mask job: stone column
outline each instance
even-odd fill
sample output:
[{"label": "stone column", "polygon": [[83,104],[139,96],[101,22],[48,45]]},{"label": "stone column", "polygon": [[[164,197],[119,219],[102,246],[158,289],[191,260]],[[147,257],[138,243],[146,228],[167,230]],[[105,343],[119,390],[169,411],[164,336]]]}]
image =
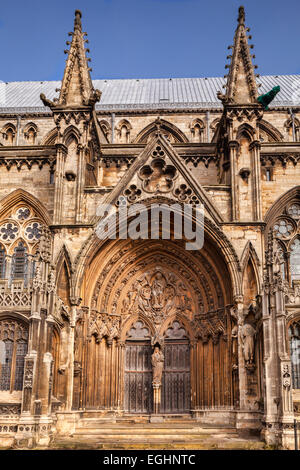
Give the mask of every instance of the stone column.
[{"label": "stone column", "polygon": [[22,414],[30,415],[34,413],[33,406],[34,395],[35,395],[37,386],[36,367],[38,350],[39,342],[39,338],[41,327],[41,315],[37,312],[33,312],[29,318],[30,322],[29,331],[28,348],[28,352],[25,358],[24,371],[23,387],[22,406]]},{"label": "stone column", "polygon": [[153,411],[154,415],[155,415],[159,414],[160,410],[161,398],[161,384],[155,383],[153,383]]},{"label": "stone column", "polygon": [[252,154],[251,162],[252,168],[252,188],[253,220],[258,221],[262,220],[262,213],[261,190],[261,174],[260,153],[261,143],[257,139],[250,144],[249,149]]},{"label": "stone column", "polygon": [[235,297],[236,312],[236,316],[238,329],[238,337],[237,335],[238,343],[238,363],[239,385],[239,406],[241,410],[246,410],[246,399],[247,381],[243,351],[241,337],[241,331],[244,324],[244,310],[243,297],[244,296],[240,295]]},{"label": "stone column", "polygon": [[64,170],[65,164],[65,159],[67,152],[67,148],[62,143],[56,144],[57,151],[56,158],[55,181],[54,207],[53,223],[58,225],[61,221],[61,218],[63,199]]},{"label": "stone column", "polygon": [[239,189],[237,179],[237,155],[239,147],[239,143],[235,140],[231,140],[229,143],[230,161],[231,188],[231,199],[232,217],[232,221],[237,221],[239,218]]},{"label": "stone column", "polygon": [[68,366],[67,371],[67,386],[66,407],[66,411],[72,411],[73,392],[74,372],[74,350],[75,330],[77,314],[77,308],[81,302],[81,298],[71,298],[71,307],[70,324],[70,328],[68,342],[68,356],[67,360]]},{"label": "stone column", "polygon": [[265,428],[263,431],[263,435],[267,443],[274,445],[278,444],[278,437],[275,430],[276,428],[279,401],[277,393],[278,383],[278,365],[276,359],[276,347],[274,333],[274,323],[273,319],[275,307],[275,300],[273,295],[270,295],[270,290],[269,286],[265,286],[265,291],[263,295],[263,302],[262,306],[263,320],[264,346],[265,387],[265,412],[264,416]]},{"label": "stone column", "polygon": [[274,238],[274,234],[270,231],[268,238],[268,248],[266,252],[266,266],[263,301],[264,354],[265,374],[265,408],[264,421],[265,425],[262,434],[268,444],[275,445],[281,444],[286,447],[293,448],[294,443],[293,434],[293,417],[291,374],[291,366],[287,343],[286,329],[286,321],[283,282],[281,278],[280,265],[276,262],[278,247]]},{"label": "stone column", "polygon": [[75,218],[76,218],[75,222],[77,223],[81,223],[82,221],[83,216],[82,211],[82,203],[83,191],[85,180],[85,149],[83,145],[79,144],[78,144],[77,148],[78,158],[78,169],[77,176],[76,193],[76,197]]},{"label": "stone column", "polygon": [[35,444],[36,440],[35,434],[37,421],[34,415],[35,411],[34,403],[38,384],[38,370],[37,366],[39,343],[39,338],[41,327],[41,315],[37,312],[33,312],[29,319],[30,323],[29,328],[28,352],[25,358],[22,399],[21,416],[20,418],[17,432],[15,436],[15,442],[18,447],[31,447]]},{"label": "stone column", "polygon": [[117,344],[118,352],[118,393],[117,404],[118,414],[122,414],[124,410],[123,402],[124,404],[124,359],[126,343],[125,341],[118,340]]}]

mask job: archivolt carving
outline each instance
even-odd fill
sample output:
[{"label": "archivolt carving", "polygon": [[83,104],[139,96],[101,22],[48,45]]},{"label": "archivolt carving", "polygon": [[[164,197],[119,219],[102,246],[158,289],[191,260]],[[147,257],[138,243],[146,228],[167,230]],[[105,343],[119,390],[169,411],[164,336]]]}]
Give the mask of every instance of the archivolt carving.
[{"label": "archivolt carving", "polygon": [[[202,312],[205,310],[213,310],[224,305],[224,296],[218,278],[208,260],[198,252],[195,256],[186,257],[183,261],[187,268],[184,268],[177,260],[182,258],[183,254],[179,247],[173,243],[168,246],[169,257],[161,253],[157,254],[152,254],[155,247],[151,244],[144,244],[137,247],[132,254],[127,255],[123,262],[121,260],[129,251],[129,246],[125,248],[115,255],[112,258],[104,268],[97,282],[92,299],[92,307],[95,308],[97,304],[101,286],[105,285],[105,279],[109,276],[109,272],[114,271],[109,279],[101,296],[101,303],[98,309],[102,311],[110,311],[116,314],[119,302],[119,298],[125,287],[136,274],[140,271],[145,271],[151,265],[157,263],[166,266],[186,279],[197,298],[195,302],[197,306],[197,311]],[[127,272],[115,291],[113,299],[109,302],[112,291],[125,269],[132,264],[132,268]],[[151,252],[151,256],[137,263],[139,257],[147,254],[147,252]],[[216,290],[214,295],[208,278],[209,276]],[[118,268],[113,271],[114,264],[118,264]],[[193,276],[190,270],[195,273]]]}]

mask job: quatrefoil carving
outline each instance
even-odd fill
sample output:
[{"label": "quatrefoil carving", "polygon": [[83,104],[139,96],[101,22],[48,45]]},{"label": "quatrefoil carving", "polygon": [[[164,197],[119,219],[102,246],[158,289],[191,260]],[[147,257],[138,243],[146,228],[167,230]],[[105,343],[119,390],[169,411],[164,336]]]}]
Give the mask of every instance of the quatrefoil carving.
[{"label": "quatrefoil carving", "polygon": [[179,201],[184,202],[191,205],[195,207],[200,204],[200,202],[198,198],[193,192],[186,184],[181,184],[174,190],[174,194],[178,199]]},{"label": "quatrefoil carving", "polygon": [[185,184],[180,184],[180,186],[175,189],[174,193],[177,198],[181,201],[186,201],[192,194],[192,190]]},{"label": "quatrefoil carving", "polygon": [[124,192],[124,194],[127,198],[129,202],[134,202],[138,199],[142,192],[141,191],[136,185],[132,184]]},{"label": "quatrefoil carving", "polygon": [[150,165],[146,165],[142,167],[139,173],[139,177],[143,180],[142,185],[144,190],[151,193],[164,193],[168,192],[172,189],[175,179],[177,175],[177,171],[175,167],[171,165],[167,165],[165,161],[161,158],[157,158],[152,161]]}]

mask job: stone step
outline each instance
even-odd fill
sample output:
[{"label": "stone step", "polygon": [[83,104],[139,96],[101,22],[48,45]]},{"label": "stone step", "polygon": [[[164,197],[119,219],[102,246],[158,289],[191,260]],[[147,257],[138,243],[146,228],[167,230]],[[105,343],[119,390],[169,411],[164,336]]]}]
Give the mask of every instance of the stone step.
[{"label": "stone step", "polygon": [[[101,416],[89,416],[85,412],[81,418],[80,417],[80,422],[88,422],[111,423],[117,423],[130,425],[135,424],[133,425],[149,423],[150,421],[150,416],[131,417]],[[170,416],[162,416],[163,422],[171,424],[180,424],[185,423],[189,424],[197,422],[189,415],[183,417],[181,416],[176,417]]]},{"label": "stone step", "polygon": [[114,429],[133,429],[137,430],[140,429],[142,430],[147,429],[151,430],[160,429],[181,429],[206,430],[213,432],[216,430],[227,430],[230,432],[235,431],[235,428],[227,425],[220,426],[205,424],[205,425],[195,422],[189,422],[171,423],[167,422],[151,423],[128,423],[121,421],[114,422],[110,421],[103,422],[102,420],[94,419],[81,419],[77,424],[77,428]]},{"label": "stone step", "polygon": [[[137,442],[135,443],[142,442],[184,442],[205,441],[213,438],[208,434],[204,434],[201,436],[197,435],[191,436],[187,436],[183,434],[173,435],[175,434],[158,434],[155,436],[139,435],[132,435],[131,437],[125,434],[108,434],[104,435],[99,433],[100,434],[81,434],[75,433],[74,438],[86,439],[89,440],[89,438],[95,438],[101,442]],[[228,436],[216,435],[215,437],[218,439],[232,439],[232,436]]]},{"label": "stone step", "polygon": [[166,450],[170,449],[175,450],[235,450],[262,450],[265,446],[263,442],[255,438],[251,439],[232,438],[231,436],[224,438],[217,436],[204,439],[186,440],[167,440],[161,439],[158,443],[150,439],[147,440],[143,439],[131,441],[128,438],[123,440],[117,439],[110,440],[108,439],[99,439],[89,436],[79,438],[74,436],[74,438],[62,439],[56,438],[50,447],[54,449],[87,449],[118,450]]},{"label": "stone step", "polygon": [[189,432],[169,430],[157,430],[154,432],[149,433],[148,430],[135,430],[135,432],[131,432],[128,430],[92,430],[82,429],[76,431],[73,435],[74,438],[96,439],[103,441],[111,440],[113,442],[117,440],[120,441],[138,442],[143,441],[149,442],[166,441],[170,442],[173,441],[180,441],[184,442],[197,440],[214,439],[227,439],[238,438],[238,434],[235,432],[224,432],[216,431],[213,433],[203,430],[200,432]]},{"label": "stone step", "polygon": [[75,433],[78,434],[116,434],[114,435],[121,434],[131,435],[142,434],[152,435],[163,434],[169,434],[173,435],[180,434],[184,435],[217,434],[224,434],[233,435],[237,434],[236,429],[215,429],[193,428],[169,428],[165,427],[163,428],[159,427],[129,428],[121,427],[123,428],[110,426],[111,427],[77,427]]}]

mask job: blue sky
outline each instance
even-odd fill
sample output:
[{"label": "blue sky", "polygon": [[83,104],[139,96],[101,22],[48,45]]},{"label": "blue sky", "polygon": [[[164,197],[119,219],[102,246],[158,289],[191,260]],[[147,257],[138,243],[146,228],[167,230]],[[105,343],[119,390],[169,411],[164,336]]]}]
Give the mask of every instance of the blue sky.
[{"label": "blue sky", "polygon": [[15,0],[10,2],[2,2],[0,13],[1,69],[0,79],[5,81],[52,80],[62,79],[65,60],[65,41],[69,39],[67,33],[73,29],[74,10],[78,8],[83,12],[83,27],[88,33],[93,78],[150,78],[224,76],[227,51],[227,46],[232,43],[236,22],[238,6],[244,4],[246,11],[246,24],[250,27],[254,45],[255,60],[260,74],[300,74],[299,28],[300,0],[209,0],[53,0],[47,2],[43,0]]}]

